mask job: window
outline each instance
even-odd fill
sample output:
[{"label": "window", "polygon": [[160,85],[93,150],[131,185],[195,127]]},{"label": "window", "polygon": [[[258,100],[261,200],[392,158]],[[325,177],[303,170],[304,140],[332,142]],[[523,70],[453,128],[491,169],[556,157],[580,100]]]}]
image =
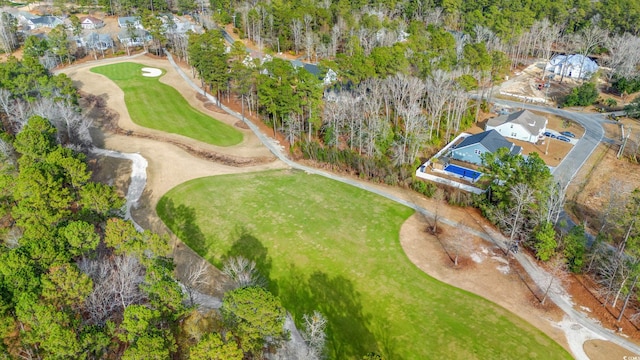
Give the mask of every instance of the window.
[{"label": "window", "polygon": [[512,124],[511,123],[510,128],[513,128],[515,126]]},{"label": "window", "polygon": [[517,135],[516,131],[515,133],[514,131],[512,134],[511,132],[511,137],[516,137]]},{"label": "window", "polygon": [[482,154],[482,151],[478,149],[476,149],[475,148],[474,153],[480,155]]}]

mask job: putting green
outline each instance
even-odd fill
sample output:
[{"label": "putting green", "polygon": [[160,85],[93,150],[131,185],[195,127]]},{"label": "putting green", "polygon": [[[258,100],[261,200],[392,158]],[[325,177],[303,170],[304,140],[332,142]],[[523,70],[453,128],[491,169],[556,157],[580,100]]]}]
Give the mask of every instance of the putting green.
[{"label": "putting green", "polygon": [[220,146],[230,146],[240,143],[243,138],[242,133],[232,127],[194,109],[176,89],[160,82],[158,77],[144,77],[142,69],[146,66],[136,63],[126,62],[92,68],[92,72],[104,75],[116,83],[124,92],[126,105],[133,122],[142,126],[163,131],[183,135],[207,143]]},{"label": "putting green", "polygon": [[327,352],[331,359],[360,359],[368,352],[378,352],[388,359],[571,359],[570,355],[554,341],[525,321],[507,310],[478,296],[440,282],[422,272],[409,261],[399,243],[398,235],[402,223],[412,214],[412,210],[366,191],[321,177],[296,171],[271,171],[256,173],[219,176],[192,180],[171,190],[160,200],[157,210],[164,222],[190,247],[219,267],[226,256],[242,255],[256,261],[258,269],[269,279],[269,289],[280,297],[299,325],[303,314],[319,309],[329,320]]}]

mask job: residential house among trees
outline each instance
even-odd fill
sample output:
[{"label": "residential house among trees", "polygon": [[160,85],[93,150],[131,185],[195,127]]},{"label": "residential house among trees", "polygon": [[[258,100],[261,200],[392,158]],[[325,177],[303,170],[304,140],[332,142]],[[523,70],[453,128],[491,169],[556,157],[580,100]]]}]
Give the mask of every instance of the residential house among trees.
[{"label": "residential house among trees", "polygon": [[503,136],[534,143],[543,138],[548,121],[545,117],[537,115],[527,110],[523,110],[508,114],[502,115],[489,119],[484,130],[495,130]]},{"label": "residential house among trees", "polygon": [[143,29],[143,26],[141,25],[140,18],[138,17],[131,16],[129,17],[119,17],[118,20],[118,26],[121,28],[127,28],[130,24],[134,27],[139,29]]},{"label": "residential house among trees", "polygon": [[478,165],[482,165],[482,154],[489,152],[494,153],[500,148],[507,148],[513,155],[521,154],[522,148],[512,143],[495,130],[489,130],[484,132],[467,137],[463,141],[450,151],[448,157],[458,160]]},{"label": "residential house among trees", "polygon": [[117,36],[119,41],[123,46],[130,47],[143,46],[144,44],[152,39],[151,35],[145,30],[139,29],[133,29],[131,30],[127,29],[123,29]]},{"label": "residential house among trees", "polygon": [[104,26],[104,22],[101,20],[97,18],[90,16],[81,19],[81,27],[84,29],[96,29],[100,28]]},{"label": "residential house among trees", "polygon": [[557,55],[553,57],[547,65],[545,69],[547,71],[560,76],[578,79],[588,79],[597,71],[599,67],[596,62],[585,56],[580,54],[575,54],[571,55]]},{"label": "residential house among trees", "polygon": [[109,34],[100,34],[93,32],[85,37],[84,42],[86,44],[87,48],[97,50],[103,51],[113,47],[114,45],[113,40]]},{"label": "residential house among trees", "polygon": [[27,20],[27,25],[29,29],[48,28],[54,28],[59,25],[64,24],[63,20],[57,17],[53,16],[43,16],[39,17],[35,17]]}]

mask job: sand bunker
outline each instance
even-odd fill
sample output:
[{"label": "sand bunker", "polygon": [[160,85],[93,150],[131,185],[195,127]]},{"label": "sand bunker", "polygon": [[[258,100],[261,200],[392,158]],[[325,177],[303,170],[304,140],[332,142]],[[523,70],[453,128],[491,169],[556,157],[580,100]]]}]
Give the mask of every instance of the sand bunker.
[{"label": "sand bunker", "polygon": [[161,75],[162,75],[162,70],[155,68],[145,67],[141,69],[142,71],[142,75],[146,77],[157,77]]}]

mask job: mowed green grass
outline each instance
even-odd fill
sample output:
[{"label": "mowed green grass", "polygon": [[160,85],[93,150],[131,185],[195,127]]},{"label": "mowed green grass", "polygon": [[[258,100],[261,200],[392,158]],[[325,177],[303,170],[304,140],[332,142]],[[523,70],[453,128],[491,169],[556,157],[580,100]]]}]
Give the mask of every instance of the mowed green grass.
[{"label": "mowed green grass", "polygon": [[146,127],[186,136],[207,143],[219,146],[230,146],[240,143],[243,139],[242,133],[230,126],[202,113],[191,107],[183,96],[174,88],[160,82],[160,77],[143,77],[141,69],[146,66],[136,63],[126,62],[91,68],[92,72],[104,75],[113,81],[123,90],[128,111],[132,119],[136,124]]},{"label": "mowed green grass", "polygon": [[329,320],[327,349],[331,359],[361,359],[364,354],[374,351],[392,359],[570,359],[569,354],[550,338],[507,310],[480,297],[440,282],[422,272],[409,261],[398,242],[401,224],[414,212],[408,208],[352,186],[301,172],[285,170],[204,178],[189,181],[171,190],[160,200],[157,209],[162,219],[184,242],[218,267],[229,255],[243,255],[256,261],[258,267],[269,280],[269,288],[281,298],[285,307],[293,314],[299,325],[303,314],[319,309]]}]

